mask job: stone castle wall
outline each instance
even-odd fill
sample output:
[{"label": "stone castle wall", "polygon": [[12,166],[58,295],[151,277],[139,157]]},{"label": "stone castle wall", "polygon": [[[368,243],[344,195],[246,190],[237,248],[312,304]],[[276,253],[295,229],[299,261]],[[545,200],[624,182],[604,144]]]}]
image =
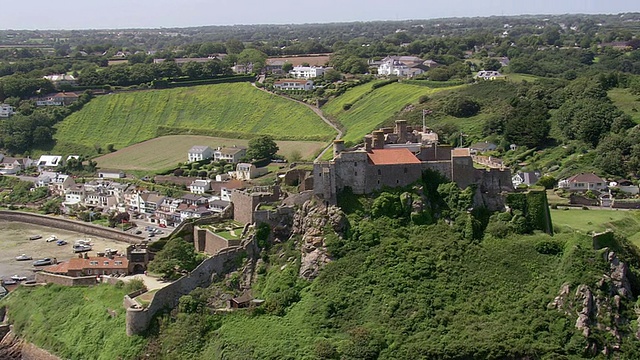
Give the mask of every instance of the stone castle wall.
[{"label": "stone castle wall", "polygon": [[241,242],[240,239],[226,239],[223,237],[218,235],[207,229],[201,228],[196,226],[194,230],[194,243],[196,250],[200,252],[204,252],[208,254],[216,254],[221,250],[228,247],[239,246]]},{"label": "stone castle wall", "polygon": [[233,247],[222,250],[212,257],[205,260],[191,272],[169,285],[157,291],[148,307],[142,308],[131,298],[128,302],[125,296],[123,303],[126,307],[126,331],[127,335],[141,334],[146,331],[154,315],[159,311],[166,308],[174,308],[178,303],[181,296],[188,294],[196,288],[209,286],[216,274],[223,274],[229,269],[234,267],[237,258],[246,251],[246,247],[253,246],[253,242],[248,242],[245,247]]},{"label": "stone castle wall", "polygon": [[0,210],[0,220],[21,222],[56,228],[83,233],[95,236],[136,244],[140,243],[144,238],[137,235],[123,232],[119,230],[80,222],[59,217],[55,217],[14,211]]},{"label": "stone castle wall", "polygon": [[62,275],[49,273],[40,271],[36,273],[35,278],[36,283],[52,283],[65,286],[88,286],[97,284],[97,280],[95,276],[73,277]]}]

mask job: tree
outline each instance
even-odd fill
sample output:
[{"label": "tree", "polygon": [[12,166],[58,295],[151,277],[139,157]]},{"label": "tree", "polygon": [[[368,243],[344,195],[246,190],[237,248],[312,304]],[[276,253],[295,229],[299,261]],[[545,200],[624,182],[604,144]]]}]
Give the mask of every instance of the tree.
[{"label": "tree", "polygon": [[256,72],[264,68],[266,63],[267,55],[259,50],[253,49],[244,49],[238,56],[238,63],[246,65],[253,64],[253,71]]},{"label": "tree", "polygon": [[290,62],[285,62],[282,67],[283,72],[287,73],[293,69],[293,64],[289,63]]},{"label": "tree", "polygon": [[228,54],[239,54],[245,49],[244,45],[240,40],[236,39],[230,39],[225,43],[226,49]]},{"label": "tree", "polygon": [[329,70],[325,71],[324,76],[325,79],[332,82],[336,82],[342,80],[342,74],[338,71],[334,69],[327,69]]},{"label": "tree", "polygon": [[498,71],[502,66],[500,62],[496,59],[492,58],[490,58],[485,61],[482,64],[483,69],[489,71]]},{"label": "tree", "polygon": [[275,142],[271,136],[267,135],[262,135],[249,140],[248,147],[246,155],[248,159],[272,159],[279,149],[278,145]]},{"label": "tree", "polygon": [[149,263],[149,269],[151,272],[160,273],[165,277],[171,279],[177,279],[182,271],[192,271],[198,264],[200,259],[197,255],[193,244],[187,242],[180,238],[173,238],[168,240],[163,249],[156,254],[154,260]]},{"label": "tree", "polygon": [[480,106],[477,102],[470,98],[458,96],[455,96],[445,103],[443,111],[449,115],[457,117],[468,117],[476,115],[480,109]]}]

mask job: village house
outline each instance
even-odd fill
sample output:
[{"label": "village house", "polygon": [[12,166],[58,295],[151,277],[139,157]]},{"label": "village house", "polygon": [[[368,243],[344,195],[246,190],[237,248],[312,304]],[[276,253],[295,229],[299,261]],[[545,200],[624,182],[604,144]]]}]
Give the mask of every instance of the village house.
[{"label": "village house", "polygon": [[295,66],[289,73],[290,76],[296,79],[309,79],[323,76],[326,70],[324,67],[308,66]]},{"label": "village house", "polygon": [[65,74],[55,74],[51,75],[47,75],[43,77],[43,78],[48,80],[52,82],[56,88],[60,87],[61,86],[76,86],[77,84],[77,80],[73,75]]},{"label": "village house", "polygon": [[246,148],[241,146],[234,146],[228,147],[220,147],[215,150],[213,154],[215,161],[225,161],[229,163],[238,163],[246,154]]},{"label": "village house", "polygon": [[515,174],[512,178],[513,185],[516,189],[519,185],[524,184],[528,186],[534,185],[538,180],[540,177],[540,172],[520,172]]},{"label": "village house", "polygon": [[274,88],[281,90],[290,91],[294,90],[309,91],[313,90],[314,86],[314,82],[310,80],[283,79],[274,82]]},{"label": "village house", "polygon": [[48,95],[43,97],[36,100],[36,106],[66,106],[71,104],[77,101],[79,97],[76,93],[70,92],[60,92],[60,93]]},{"label": "village house", "polygon": [[209,208],[212,212],[216,213],[220,213],[224,212],[230,205],[231,203],[232,202],[219,199],[209,201]]},{"label": "village house", "polygon": [[195,162],[209,159],[213,158],[214,150],[208,146],[194,145],[188,152],[188,162]]},{"label": "village house", "polygon": [[622,192],[629,194],[636,195],[640,193],[640,189],[637,185],[633,184],[630,180],[623,179],[617,181],[611,182],[608,184],[610,189],[617,189]]},{"label": "village house", "polygon": [[267,73],[278,74],[282,74],[283,72],[283,67],[286,62],[285,60],[279,59],[267,59],[266,62],[265,66],[265,70]]},{"label": "village house", "polygon": [[500,73],[501,72],[495,71],[493,71],[481,70],[473,77],[479,79],[490,80],[503,79],[505,76]]},{"label": "village house", "polygon": [[414,56],[388,56],[380,62],[377,69],[378,75],[385,76],[413,77],[423,73],[425,71],[422,59]]},{"label": "village house", "polygon": [[190,206],[192,205],[197,206],[201,206],[207,204],[208,200],[208,197],[193,193],[187,193],[180,197],[180,200],[185,204]]},{"label": "village house", "polygon": [[195,194],[203,194],[211,190],[211,180],[206,179],[206,180],[201,179],[197,179],[192,182],[189,186],[189,191]]},{"label": "village house", "polygon": [[497,145],[496,144],[485,141],[484,142],[480,142],[472,144],[469,148],[471,152],[472,155],[479,153],[482,153],[496,150],[497,149]]},{"label": "village house", "polygon": [[124,171],[120,170],[110,169],[102,169],[97,172],[99,178],[110,179],[118,179],[126,177]]},{"label": "village house", "polygon": [[129,261],[126,256],[100,257],[86,257],[80,256],[57,264],[49,266],[43,269],[43,271],[50,273],[75,277],[98,275],[126,275],[130,273],[129,268]]},{"label": "village house", "polygon": [[80,185],[75,185],[68,188],[65,192],[65,200],[62,205],[65,207],[69,206],[73,206],[84,202],[85,196],[84,186]]},{"label": "village house", "polygon": [[38,177],[35,183],[35,187],[48,187],[49,191],[54,195],[59,196],[63,196],[65,193],[65,191],[75,185],[75,181],[70,177],[68,175],[55,172],[42,172]]},{"label": "village house", "polygon": [[17,173],[33,165],[33,161],[29,158],[21,158],[7,157],[0,153],[0,174],[7,175],[12,175]]},{"label": "village house", "polygon": [[7,104],[2,103],[1,105],[0,103],[0,118],[8,118],[14,114],[15,114],[14,107]]},{"label": "village house", "polygon": [[42,155],[36,163],[36,167],[37,166],[39,171],[50,170],[55,169],[62,164],[61,163],[62,156],[56,155]]},{"label": "village house", "polygon": [[248,163],[238,163],[235,171],[228,173],[232,178],[242,180],[249,180],[254,179],[263,175],[267,173],[268,169],[265,167],[261,168],[257,168],[254,164]]},{"label": "village house", "polygon": [[584,191],[591,190],[602,191],[607,189],[608,185],[606,181],[598,176],[592,173],[582,173],[573,176],[569,178],[559,181],[558,187],[572,191]]}]

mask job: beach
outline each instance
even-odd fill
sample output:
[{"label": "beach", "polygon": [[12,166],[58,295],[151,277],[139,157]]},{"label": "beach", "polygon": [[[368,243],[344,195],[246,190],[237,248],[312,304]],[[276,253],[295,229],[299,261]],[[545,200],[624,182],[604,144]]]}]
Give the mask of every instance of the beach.
[{"label": "beach", "polygon": [[[26,276],[30,279],[34,277],[34,270],[33,261],[44,258],[56,258],[58,262],[67,260],[78,255],[73,253],[72,247],[76,240],[83,239],[90,239],[93,244],[93,250],[88,252],[88,256],[96,256],[96,252],[102,252],[107,248],[116,249],[121,253],[125,252],[128,243],[113,240],[55,228],[25,223],[5,221],[0,220],[0,279],[7,279],[14,275]],[[45,242],[50,235],[54,235],[59,239],[67,241],[67,245],[59,246],[55,242]],[[32,261],[16,261],[16,257],[25,254],[32,257]],[[28,240],[33,235],[41,235],[42,238],[35,240]]]}]

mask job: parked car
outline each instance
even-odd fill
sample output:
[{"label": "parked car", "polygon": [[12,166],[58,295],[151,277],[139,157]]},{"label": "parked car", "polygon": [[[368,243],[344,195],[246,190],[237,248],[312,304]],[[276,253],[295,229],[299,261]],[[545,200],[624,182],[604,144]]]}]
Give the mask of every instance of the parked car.
[{"label": "parked car", "polygon": [[39,266],[52,265],[53,263],[52,259],[48,258],[42,258],[44,259],[40,259],[33,262],[33,266]]},{"label": "parked car", "polygon": [[68,244],[68,242],[64,240],[58,240],[57,242],[56,240],[56,245],[61,246]]},{"label": "parked car", "polygon": [[141,230],[137,230],[136,229],[135,234],[140,235],[138,234],[142,234],[142,231]]},{"label": "parked car", "polygon": [[16,285],[17,283],[17,281],[12,279],[4,279],[2,280],[2,284],[3,286],[10,285]]},{"label": "parked car", "polygon": [[21,261],[32,260],[32,257],[25,254],[21,254],[21,255],[16,257],[17,262],[18,261]]}]

